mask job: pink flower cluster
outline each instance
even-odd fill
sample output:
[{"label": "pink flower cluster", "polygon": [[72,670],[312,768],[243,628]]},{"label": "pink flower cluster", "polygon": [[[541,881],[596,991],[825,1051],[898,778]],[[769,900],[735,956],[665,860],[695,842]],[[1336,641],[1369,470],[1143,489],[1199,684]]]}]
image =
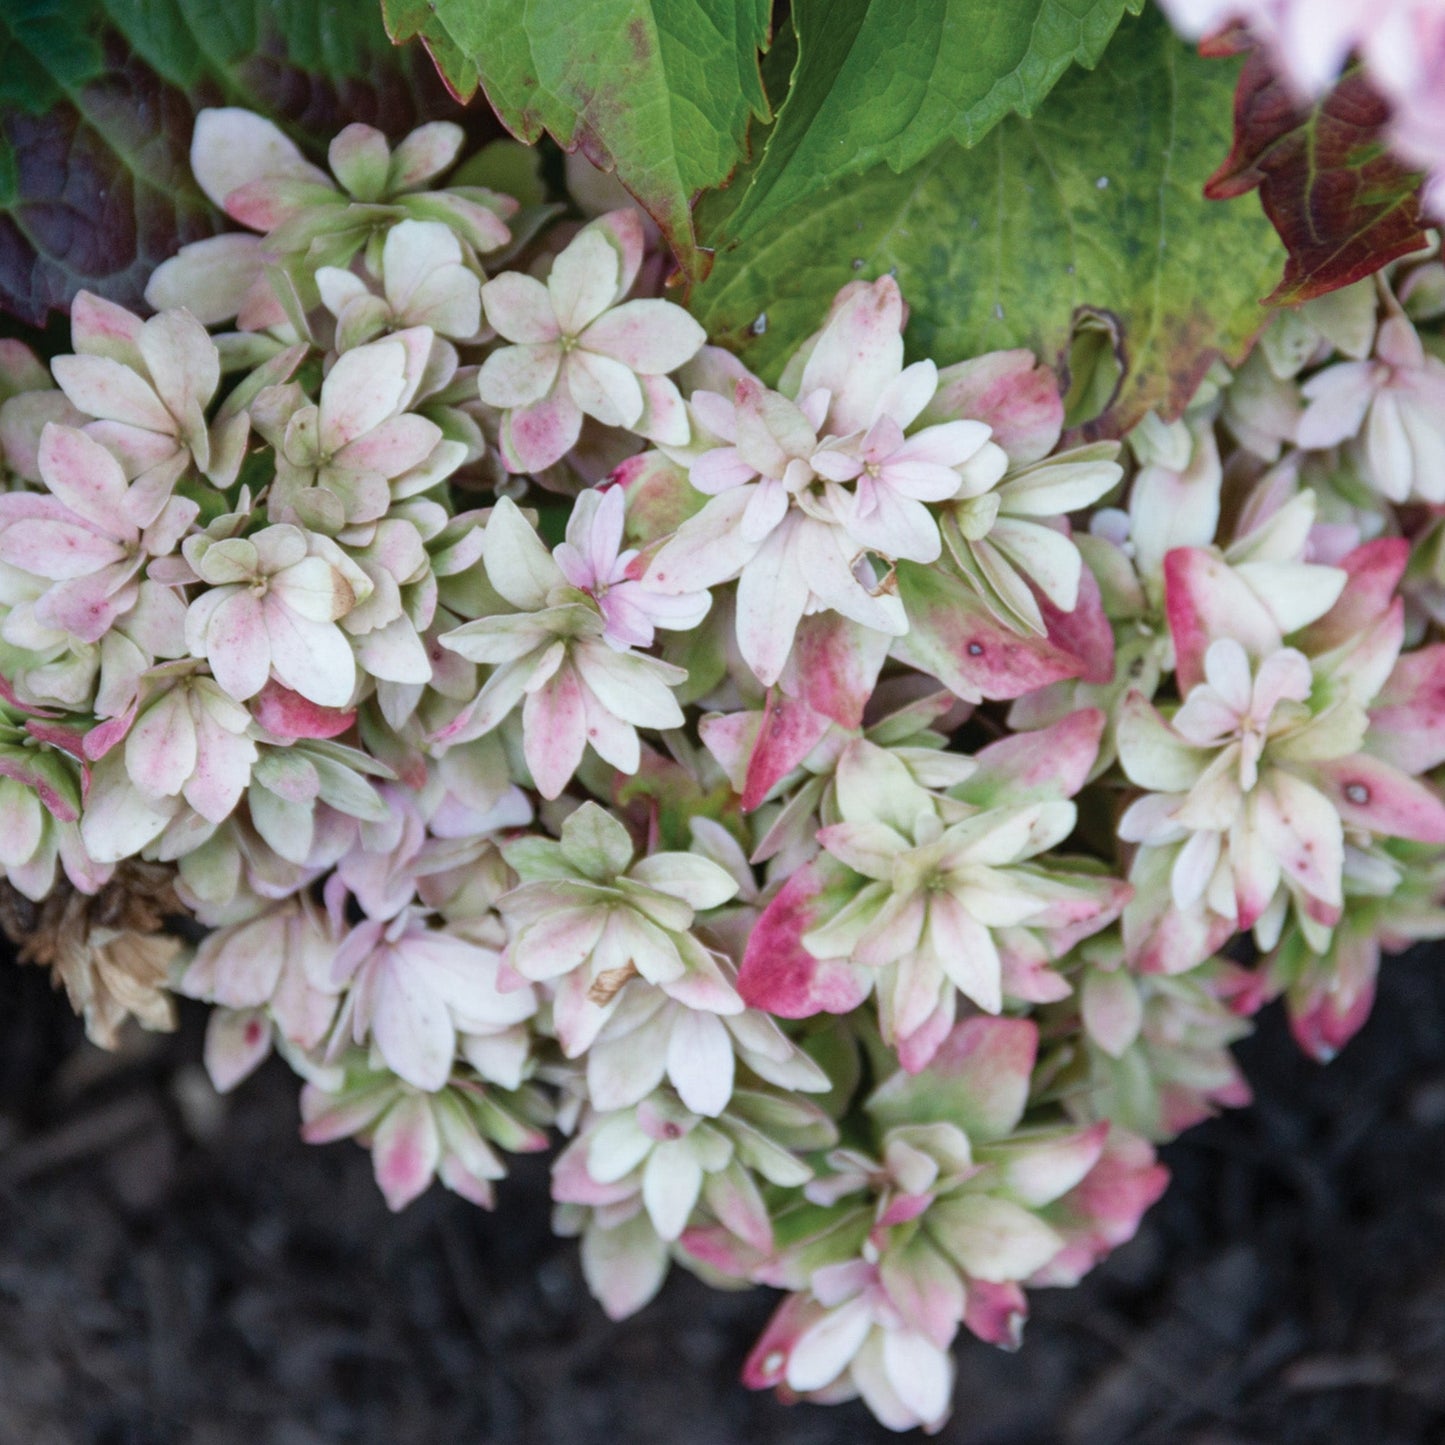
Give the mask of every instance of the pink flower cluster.
[{"label": "pink flower cluster", "polygon": [[1259,1005],[1283,994],[1302,1046],[1326,1058],[1364,1022],[1381,953],[1445,931],[1445,739],[1438,722],[1445,689],[1445,267],[1428,258],[1281,317],[1235,375],[1216,365],[1181,418],[1148,417],[1121,443],[1072,444],[1055,375],[1019,350],[939,365],[905,357],[905,304],[893,279],[851,282],[770,386],[656,294],[662,268],[638,213],[621,205],[580,223],[525,209],[487,185],[486,155],[456,171],[461,132],[433,124],[392,146],[364,125],[341,133],[323,172],[261,117],[226,109],[201,115],[192,158],[201,186],[244,229],[187,247],[154,275],[147,320],[91,295],[73,306],[73,352],[45,369],[19,347],[0,351],[0,868],[21,893],[96,892],[131,858],[165,865],[206,937],[178,959],[170,988],[213,1005],[205,1058],[218,1089],[232,1089],[274,1050],[301,1076],[304,1137],[367,1144],[386,1200],[399,1209],[435,1181],[486,1206],[511,1154],[565,1141],[552,1167],[557,1230],[580,1238],[587,1281],[613,1317],[645,1305],[672,1265],[786,1292],[743,1372],[746,1383],[821,1402],[859,1395],[888,1427],[937,1429],[949,1412],[956,1336],[1014,1346],[1034,1287],[1069,1285],[1131,1233],[1166,1181],[1152,1146],[1248,1093],[1228,1050]]}]

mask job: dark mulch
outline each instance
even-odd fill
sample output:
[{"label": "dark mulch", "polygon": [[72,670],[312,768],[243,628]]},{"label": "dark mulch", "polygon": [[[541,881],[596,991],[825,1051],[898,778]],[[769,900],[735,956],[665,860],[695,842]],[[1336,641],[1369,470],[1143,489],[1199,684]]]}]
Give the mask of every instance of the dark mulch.
[{"label": "dark mulch", "polygon": [[[350,1144],[308,1149],[296,1140],[294,1079],[274,1065],[222,1105],[211,1099],[199,1066],[199,1020],[117,1062],[85,1047],[39,971],[0,965],[0,1445],[750,1445],[856,1445],[890,1438],[858,1408],[783,1407],[734,1383],[740,1362],[771,1307],[767,1293],[716,1294],[677,1272],[658,1302],[629,1323],[610,1325],[585,1295],[571,1244],[550,1237],[544,1162],[524,1160],[491,1217],[437,1189],[400,1217],[389,1216],[371,1182],[367,1156]],[[1039,1292],[1024,1349],[1012,1357],[971,1341],[962,1346],[956,1416],[941,1438],[957,1445],[1316,1445],[1445,1443],[1445,966],[1420,954],[1390,967],[1369,1029],[1326,1071],[1301,1060],[1272,1016],[1241,1054],[1259,1097],[1254,1109],[1204,1126],[1167,1151],[1177,1180],[1135,1241],[1075,1291]]]}]

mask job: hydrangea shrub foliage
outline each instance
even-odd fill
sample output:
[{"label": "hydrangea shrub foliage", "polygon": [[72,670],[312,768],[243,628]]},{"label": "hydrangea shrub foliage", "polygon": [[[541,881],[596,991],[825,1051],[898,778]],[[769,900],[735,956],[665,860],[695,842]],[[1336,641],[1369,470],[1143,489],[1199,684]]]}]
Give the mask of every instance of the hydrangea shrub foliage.
[{"label": "hydrangea shrub foliage", "polygon": [[[675,1264],[715,1283],[781,1292],[742,1379],[795,1400],[862,1399],[888,1427],[938,1429],[949,1413],[956,1339],[1017,1347],[1033,1289],[1071,1285],[1132,1233],[1167,1181],[1153,1146],[1249,1093],[1228,1049],[1263,1004],[1282,998],[1301,1047],[1326,1060],[1365,1022],[1382,954],[1445,934],[1445,341],[1445,267],[1425,234],[1269,322],[1250,351],[1236,319],[1199,318],[1136,350],[1134,304],[1051,321],[1061,347],[962,347],[934,292],[921,318],[889,270],[847,278],[754,367],[708,332],[726,291],[668,286],[674,263],[702,265],[684,192],[717,182],[750,115],[778,114],[726,221],[741,250],[717,263],[725,288],[769,274],[745,244],[778,224],[795,183],[824,217],[852,182],[830,170],[851,63],[816,45],[824,7],[797,2],[793,88],[703,110],[718,147],[635,189],[658,224],[578,157],[552,200],[525,148],[502,141],[469,156],[462,126],[436,118],[392,135],[354,120],[318,156],[242,105],[200,107],[189,140],[194,190],[228,220],[160,261],[134,306],[82,289],[69,305],[69,350],[45,363],[19,341],[0,342],[0,859],[10,903],[39,921],[24,948],[63,982],[95,1041],[112,1045],[125,1019],[171,1027],[176,995],[210,1004],[205,1061],[218,1089],[234,1089],[274,1051],[298,1073],[304,1138],[360,1141],[396,1210],[437,1182],[486,1208],[514,1153],[551,1149],[555,1229],[579,1239],[586,1281],[613,1318],[645,1306]],[[482,84],[505,121],[609,156],[625,180],[658,140],[644,119],[578,111],[577,74],[512,75],[507,18],[459,1],[384,8],[396,33],[419,29],[458,90]],[[912,121],[885,145],[854,136],[852,170],[918,161],[929,108],[950,114],[949,148],[1022,126],[1069,64],[1095,64],[1127,5],[1080,4],[992,45],[1025,47],[1034,89],[1005,101],[948,65],[957,0]],[[1300,60],[1298,108],[1361,40],[1346,24],[1309,71],[1289,7],[1177,4],[1181,25],[1252,21],[1256,43]],[[608,2],[608,27],[656,11],[640,86],[689,38],[680,10]],[[1119,40],[1173,56],[1201,97],[1216,81],[1152,19]],[[841,6],[859,45],[888,43],[881,7]],[[731,20],[754,68],[768,17],[737,6]],[[769,283],[795,320],[812,292],[781,271]],[[1390,69],[1405,43],[1382,26],[1364,60]],[[1278,261],[1264,249],[1227,262],[1248,282]]]}]

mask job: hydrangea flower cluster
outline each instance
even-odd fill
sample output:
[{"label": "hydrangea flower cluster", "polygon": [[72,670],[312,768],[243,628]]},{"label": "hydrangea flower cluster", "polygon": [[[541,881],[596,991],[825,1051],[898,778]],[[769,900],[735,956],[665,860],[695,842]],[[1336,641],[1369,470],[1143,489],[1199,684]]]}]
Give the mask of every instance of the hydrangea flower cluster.
[{"label": "hydrangea flower cluster", "polygon": [[[18,345],[0,350],[0,861],[7,887],[62,919],[33,957],[54,967],[103,1043],[126,1015],[167,1027],[176,994],[211,1004],[205,1059],[218,1089],[234,1088],[274,1050],[300,1075],[304,1137],[360,1140],[394,1209],[440,1182],[486,1207],[512,1153],[552,1146],[556,1229],[579,1237],[587,1282],[614,1318],[643,1306],[675,1263],[715,1282],[784,1291],[743,1379],[809,1401],[861,1397],[888,1427],[937,1429],[949,1412],[956,1337],[1015,1347],[1034,1287],[1069,1285],[1131,1234],[1166,1182],[1152,1146],[1248,1093],[1228,1050],[1260,1005],[1283,995],[1301,1045],[1325,1059],[1364,1022],[1381,953],[1445,932],[1445,730],[1445,303],[1445,266],[1429,255],[1279,319],[1236,374],[1215,366],[1181,419],[1148,417],[1122,445],[1067,436],[1058,378],[1023,350],[939,365],[905,355],[905,302],[892,278],[851,282],[771,386],[721,349],[661,290],[657,243],[636,210],[526,207],[487,186],[487,153],[456,170],[462,133],[430,124],[398,143],[350,125],[321,170],[260,116],[220,109],[200,116],[192,157],[199,184],[243,229],[186,247],[151,279],[148,319],[87,294],[72,309],[72,353],[45,367]],[[158,931],[172,908],[194,920],[185,943]]]}]

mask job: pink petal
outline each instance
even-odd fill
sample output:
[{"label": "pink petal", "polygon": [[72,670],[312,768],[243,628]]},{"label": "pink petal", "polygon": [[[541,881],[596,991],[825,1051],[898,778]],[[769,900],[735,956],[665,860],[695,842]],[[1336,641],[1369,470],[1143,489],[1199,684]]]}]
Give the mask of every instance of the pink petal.
[{"label": "pink petal", "polygon": [[264,1013],[258,1009],[241,1011],[218,1007],[212,1010],[207,1022],[203,1058],[206,1071],[218,1093],[228,1093],[253,1072],[270,1053],[272,1045],[272,1028]]},{"label": "pink petal", "polygon": [[903,301],[896,280],[887,276],[860,288],[833,314],[816,343],[803,372],[797,395],[806,396],[822,388],[831,394],[829,417],[832,431],[837,435],[867,429],[876,414],[879,398],[902,370]]},{"label": "pink petal", "polygon": [[330,186],[329,176],[306,161],[296,146],[271,122],[245,109],[229,107],[203,110],[197,116],[190,152],[192,173],[203,191],[218,208],[224,208],[228,194],[251,181],[269,176],[288,176]]},{"label": "pink petal", "polygon": [[1204,656],[1211,642],[1220,637],[1235,638],[1253,658],[1260,658],[1278,649],[1282,642],[1277,625],[1253,592],[1230,566],[1212,552],[1198,548],[1176,548],[1165,555],[1164,566],[1166,612],[1176,651],[1176,668],[1180,689],[1186,692],[1204,679]]},{"label": "pink petal", "polygon": [[798,868],[764,911],[750,935],[738,978],[738,991],[748,1005],[784,1018],[804,1018],[820,1012],[849,1013],[867,997],[871,984],[865,972],[841,960],[818,961],[803,945],[801,937],[832,916],[853,893],[849,871],[825,856]]},{"label": "pink petal", "polygon": [[1204,661],[1205,676],[1208,683],[1234,717],[1241,717],[1249,711],[1252,698],[1251,667],[1249,658],[1241,644],[1228,636],[1212,643],[1207,650]]},{"label": "pink petal", "polygon": [[816,451],[810,459],[810,464],[817,474],[826,479],[842,483],[852,481],[862,473],[865,464],[862,459],[839,447],[825,446]]},{"label": "pink petal", "polygon": [[192,808],[210,823],[220,824],[233,813],[250,781],[251,773],[257,754],[256,744],[248,738],[231,733],[211,722],[203,711],[200,725],[197,767],[183,787],[183,795]]},{"label": "pink petal", "polygon": [[143,323],[138,316],[118,305],[86,290],[80,290],[71,304],[71,331],[75,353],[83,355],[105,355],[130,367],[140,362],[139,338]]},{"label": "pink petal", "polygon": [[1445,730],[1438,725],[1445,712],[1445,643],[1430,644],[1400,657],[1370,712],[1370,749],[1409,775],[1429,771],[1445,761]]},{"label": "pink petal", "polygon": [[734,447],[720,447],[704,452],[693,461],[688,474],[689,482],[699,491],[711,496],[743,485],[755,478],[758,474],[739,454]]},{"label": "pink petal", "polygon": [[1379,369],[1374,362],[1346,362],[1323,370],[1304,384],[1301,392],[1310,403],[1298,422],[1296,440],[1301,447],[1312,450],[1333,446],[1359,433],[1367,410],[1377,392]]},{"label": "pink petal", "polygon": [[390,1210],[398,1211],[420,1196],[431,1184],[441,1157],[441,1143],[434,1114],[426,1098],[408,1094],[403,1096],[385,1115],[376,1129],[372,1143],[373,1162],[376,1181]]},{"label": "pink petal", "polygon": [[544,400],[507,413],[504,419],[500,439],[500,450],[506,465],[511,472],[536,473],[558,461],[575,446],[581,431],[583,415],[566,387],[558,387]]},{"label": "pink petal", "polygon": [[608,311],[586,328],[579,342],[587,350],[604,354],[622,363],[631,371],[646,375],[664,375],[676,370],[692,357],[706,341],[706,332],[683,308],[663,300],[645,299],[625,303]]},{"label": "pink petal", "polygon": [[353,471],[372,471],[388,478],[395,477],[425,461],[442,437],[441,429],[433,422],[414,414],[403,414],[383,421],[335,454],[332,464]]},{"label": "pink petal", "polygon": [[985,747],[975,755],[978,769],[964,784],[969,801],[991,807],[1001,802],[1020,803],[1038,799],[1074,797],[1088,779],[1098,755],[1107,716],[1097,709],[1080,709],[1050,727],[1038,731],[1017,733]]},{"label": "pink petal", "polygon": [[561,334],[546,285],[523,272],[506,271],[485,283],[480,293],[488,323],[502,336],[515,343],[536,344],[555,342]]},{"label": "pink petal", "polygon": [[1316,788],[1277,768],[1261,784],[1256,822],[1262,842],[1275,857],[1286,875],[1295,880],[1305,891],[1327,905],[1338,907],[1341,902],[1341,877],[1343,866],[1343,841],[1340,816],[1333,804]]},{"label": "pink petal", "polygon": [[579,348],[565,356],[562,366],[562,377],[576,404],[582,411],[608,426],[630,428],[640,419],[644,403],[641,388],[636,377],[628,367],[610,357]]},{"label": "pink petal", "polygon": [[769,687],[777,681],[787,661],[795,633],[809,599],[809,581],[805,578],[795,548],[790,545],[797,529],[781,527],[773,531],[741,573],[736,597],[736,621],[738,648],[760,682]]},{"label": "pink petal", "polygon": [[631,289],[643,262],[646,244],[646,233],[641,212],[637,208],[631,206],[598,216],[584,229],[602,232],[614,247],[619,257],[619,270],[616,295],[620,299]]},{"label": "pink petal", "polygon": [[1313,679],[1312,670],[1308,658],[1291,647],[1272,654],[1261,663],[1254,683],[1252,707],[1256,719],[1265,719],[1281,701],[1304,702],[1309,698]]},{"label": "pink petal", "polygon": [[968,1282],[965,1323],[970,1331],[982,1341],[1007,1349],[1017,1349],[1022,1341],[1022,1330],[1028,1311],[1027,1298],[1021,1287],[1013,1282],[998,1284],[971,1278]]},{"label": "pink petal", "polygon": [[226,233],[183,246],[177,255],[165,261],[153,272],[144,292],[147,303],[157,311],[184,306],[204,326],[213,326],[236,317],[254,284],[261,278],[264,258],[261,238],[243,233]]},{"label": "pink petal", "polygon": [[0,559],[16,567],[58,581],[91,577],[124,560],[126,555],[123,545],[80,524],[58,521],[21,520],[0,531]]},{"label": "pink petal", "polygon": [[590,689],[584,689],[587,735],[588,742],[597,755],[620,772],[630,776],[639,770],[641,756],[640,741],[634,725],[618,716],[607,708]]},{"label": "pink petal", "polygon": [[907,438],[900,449],[889,458],[890,466],[904,464],[929,465],[951,469],[961,465],[976,453],[990,438],[987,425],[976,421],[956,421],[930,426]]},{"label": "pink petal", "polygon": [[862,1346],[873,1325],[871,1310],[865,1298],[860,1296],[825,1314],[798,1337],[788,1357],[786,1369],[787,1384],[793,1390],[803,1392],[821,1389],[830,1384],[844,1371]]},{"label": "pink petal", "polygon": [[126,507],[128,489],[123,469],[111,453],[81,430],[49,423],[42,432],[37,458],[42,477],[51,493],[77,516],[118,540],[134,540],[137,528]]},{"label": "pink petal", "polygon": [[1299,644],[1306,653],[1313,655],[1339,646],[1386,614],[1409,560],[1409,542],[1404,538],[1382,537],[1358,546],[1337,563],[1348,575],[1349,579],[1338,600],[1330,610],[1301,634]]},{"label": "pink petal", "polygon": [[904,559],[925,564],[936,561],[943,548],[936,520],[926,507],[891,486],[891,478],[885,476],[876,487],[874,508],[866,517],[858,507],[847,514],[846,521],[847,532],[854,543],[891,560]]},{"label": "pink petal", "polygon": [[119,421],[161,433],[174,433],[177,423],[146,381],[133,369],[105,356],[59,356],[51,363],[56,380],[74,405],[90,416],[103,420]]},{"label": "pink petal", "polygon": [[611,240],[594,229],[584,228],[555,259],[546,284],[558,328],[563,335],[576,337],[619,297],[620,263],[618,253]]},{"label": "pink petal", "polygon": [[176,688],[141,714],[126,739],[125,756],[127,772],[139,788],[153,795],[175,796],[195,769],[198,754],[196,730],[185,688]]},{"label": "pink petal", "polygon": [[445,121],[433,121],[417,127],[398,143],[391,154],[387,188],[389,195],[411,190],[446,171],[454,162],[465,140],[465,131],[456,123]]},{"label": "pink petal", "polygon": [[681,447],[687,445],[691,437],[692,428],[685,403],[675,383],[665,376],[639,375],[638,380],[644,399],[644,411],[635,426],[636,433],[663,446]]},{"label": "pink petal", "polygon": [[864,709],[871,698],[888,651],[888,636],[833,613],[820,613],[805,617],[797,629],[788,665],[780,681],[784,691],[806,703],[808,707],[851,730],[862,726]]},{"label": "pink petal", "polygon": [[[185,311],[172,311],[149,319],[141,331],[140,348],[157,394],[189,440],[205,430],[204,410],[213,398],[220,381],[220,354],[201,322]],[[205,437],[199,437],[199,444],[205,446]]]},{"label": "pink petal", "polygon": [[904,1405],[923,1423],[931,1424],[941,1421],[948,1414],[953,1386],[952,1358],[949,1352],[915,1331],[889,1330],[884,1333],[882,1347],[884,1370],[888,1380]]},{"label": "pink petal", "polygon": [[560,796],[581,762],[587,741],[586,707],[582,685],[575,671],[565,663],[542,687],[527,697],[523,709],[524,749],[528,767],[539,790],[546,799]]},{"label": "pink petal", "polygon": [[1080,681],[1092,684],[1108,683],[1114,679],[1116,650],[1113,628],[1104,609],[1098,581],[1087,565],[1080,573],[1078,594],[1073,609],[1067,612],[1059,610],[1048,597],[1039,594],[1037,599],[1049,642],[1077,660],[1081,667]]},{"label": "pink petal", "polygon": [[282,684],[321,707],[344,708],[351,702],[356,686],[355,656],[345,634],[332,623],[306,618],[279,604],[265,605],[264,615],[271,666]]},{"label": "pink petal", "polygon": [[666,1276],[670,1262],[668,1246],[657,1236],[645,1214],[609,1229],[595,1224],[584,1234],[581,1252],[583,1272],[589,1288],[611,1320],[621,1320],[641,1309],[656,1295]]},{"label": "pink petal", "polygon": [[1064,410],[1056,376],[1026,349],[990,353],[941,370],[937,392],[925,415],[925,421],[972,417],[992,427],[992,440],[1004,449],[1015,469],[1038,460],[1053,450],[1061,434]]},{"label": "pink petal", "polygon": [[227,694],[238,701],[243,701],[260,691],[269,676],[271,647],[261,601],[248,590],[238,590],[223,598],[211,613],[204,637],[205,655],[216,681]]},{"label": "pink petal", "polygon": [[718,585],[737,576],[758,551],[758,544],[743,537],[742,520],[754,494],[752,488],[736,487],[709,500],[701,511],[686,519],[656,553],[643,579],[649,586],[672,596]]},{"label": "pink petal", "polygon": [[354,723],[356,715],[354,711],[320,707],[297,693],[272,680],[251,703],[251,709],[261,727],[279,738],[288,741],[304,738],[335,738],[346,732]]},{"label": "pink petal", "polygon": [[1083,663],[1046,640],[1024,637],[999,623],[965,583],[941,570],[901,563],[897,574],[899,590],[909,621],[909,633],[892,641],[892,655],[933,676],[965,701],[977,702],[984,698],[1012,699],[1082,672]]},{"label": "pink petal", "polygon": [[409,968],[402,948],[385,945],[382,960],[366,966],[375,971],[376,999],[370,1032],[388,1066],[401,1078],[421,1090],[434,1091],[444,1086],[450,1074],[456,1047],[455,1029],[446,1005],[428,985]]},{"label": "pink petal", "polygon": [[895,1123],[946,1120],[964,1128],[972,1141],[981,1142],[1003,1138],[1017,1126],[1027,1103],[1030,1081],[1038,1050],[1038,1027],[1031,1020],[975,1016],[957,1023],[932,1059],[927,1075],[912,1077],[898,1073],[878,1088],[868,1102],[869,1113],[885,1128]]},{"label": "pink petal", "polygon": [[1347,825],[1364,828],[1378,837],[1396,837],[1424,843],[1445,843],[1445,802],[1429,784],[1406,775],[1390,764],[1362,753],[1314,765],[1310,770]]},{"label": "pink petal", "polygon": [[562,357],[561,347],[554,340],[540,343],[503,347],[487,356],[478,374],[478,389],[481,400],[494,407],[511,408],[530,406],[547,396],[557,379]]},{"label": "pink petal", "polygon": [[938,386],[938,369],[934,362],[926,360],[907,366],[885,389],[878,403],[878,416],[888,418],[901,428],[906,429],[919,417],[932,399]]},{"label": "pink petal", "polygon": [[674,1021],[667,1047],[667,1073],[683,1102],[692,1112],[715,1118],[725,1109],[733,1091],[734,1057],[730,1035],[721,1020],[712,1014],[688,1010]]},{"label": "pink petal", "polygon": [[324,454],[332,454],[390,417],[402,403],[408,353],[394,338],[354,348],[339,357],[321,386],[319,443]]},{"label": "pink petal", "polygon": [[741,802],[744,811],[749,812],[759,807],[781,780],[801,763],[828,731],[831,724],[828,718],[816,712],[805,703],[780,695],[776,689],[769,689],[757,744],[749,758]]},{"label": "pink petal", "polygon": [[[705,429],[724,441],[731,443],[736,440],[735,413],[734,403],[730,398],[715,391],[700,390],[692,393],[687,401],[697,419]],[[716,349],[708,348],[709,354]]]},{"label": "pink petal", "polygon": [[[842,528],[798,514],[791,524],[796,541],[791,550],[792,564],[800,569],[809,590],[818,601],[860,624],[896,636],[907,633],[908,621],[898,597],[891,589],[881,588],[875,594],[854,574],[853,563],[857,548]],[[793,629],[789,626],[787,639],[790,643]],[[788,529],[780,527],[777,535],[781,535]]]},{"label": "pink petal", "polygon": [[782,1382],[791,1346],[809,1322],[818,1316],[820,1309],[816,1302],[806,1295],[793,1294],[786,1296],[773,1315],[745,1361],[741,1375],[742,1383],[752,1390],[772,1388]]}]

